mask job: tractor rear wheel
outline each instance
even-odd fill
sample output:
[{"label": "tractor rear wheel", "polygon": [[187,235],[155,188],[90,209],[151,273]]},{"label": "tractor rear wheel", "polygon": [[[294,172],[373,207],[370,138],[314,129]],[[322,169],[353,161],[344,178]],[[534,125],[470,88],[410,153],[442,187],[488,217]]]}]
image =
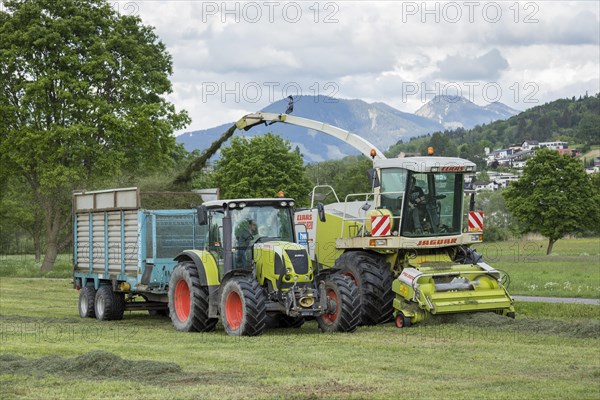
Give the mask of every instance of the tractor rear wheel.
[{"label": "tractor rear wheel", "polygon": [[233,336],[256,336],[262,334],[266,327],[267,318],[266,307],[266,296],[262,289],[254,278],[249,276],[235,276],[226,282],[222,290],[220,306],[220,312],[222,323],[227,334]]},{"label": "tractor rear wheel", "polygon": [[95,294],[94,309],[95,315],[98,320],[122,320],[125,309],[125,302],[123,294],[113,292],[111,286],[106,285],[100,287]]},{"label": "tractor rear wheel", "polygon": [[360,320],[361,300],[357,286],[348,276],[340,275],[331,275],[324,283],[325,287],[325,294],[327,298],[327,311],[316,319],[322,332],[351,332],[355,330],[359,324]]},{"label": "tractor rear wheel", "polygon": [[88,317],[92,318],[95,317],[95,312],[94,308],[96,291],[94,287],[89,286],[85,286],[80,290],[79,297],[79,311],[80,317],[84,318]]},{"label": "tractor rear wheel", "polygon": [[216,318],[209,318],[208,312],[209,308],[209,294],[208,287],[201,285],[200,280],[196,266],[191,262],[181,262],[175,268],[171,276],[169,284],[168,299],[169,315],[176,330],[188,332],[208,332],[214,330],[217,320]]},{"label": "tractor rear wheel", "polygon": [[393,276],[391,270],[385,266],[380,265],[377,259],[365,252],[346,252],[336,262],[336,267],[339,267],[341,273],[351,278],[356,284],[358,288],[362,303],[361,312],[361,325],[374,325],[391,320],[393,311],[393,301],[394,295],[392,291]]}]

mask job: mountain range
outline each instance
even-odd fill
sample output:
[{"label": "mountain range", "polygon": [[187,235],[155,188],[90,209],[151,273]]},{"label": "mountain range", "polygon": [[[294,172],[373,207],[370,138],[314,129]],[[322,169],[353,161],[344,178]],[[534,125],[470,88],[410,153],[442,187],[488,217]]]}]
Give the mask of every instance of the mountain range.
[{"label": "mountain range", "polygon": [[[356,99],[338,99],[325,96],[299,96],[294,99],[294,108],[293,115],[325,122],[357,134],[369,141],[380,149],[385,150],[399,141],[446,129],[450,126],[469,128],[476,125],[510,117],[518,112],[501,103],[494,103],[481,107],[461,97],[438,96],[422,107],[414,114],[403,112],[381,102],[369,103]],[[358,153],[354,148],[330,136],[301,127],[283,124],[253,127],[250,131],[237,133],[248,137],[273,132],[290,141],[293,147],[298,147],[307,162],[316,162],[341,158],[345,156]],[[183,144],[188,151],[205,149],[233,124],[233,122],[208,129],[185,133],[177,137],[177,141]],[[266,112],[283,113],[288,105],[287,100],[278,100],[260,111]]]},{"label": "mountain range", "polygon": [[500,102],[494,102],[484,106],[480,106],[461,96],[455,96],[441,95],[435,97],[416,111],[415,115],[421,116],[440,123],[446,129],[452,129],[461,128],[470,129],[478,125],[488,124],[497,120],[504,120],[519,113],[519,111],[511,108]]}]

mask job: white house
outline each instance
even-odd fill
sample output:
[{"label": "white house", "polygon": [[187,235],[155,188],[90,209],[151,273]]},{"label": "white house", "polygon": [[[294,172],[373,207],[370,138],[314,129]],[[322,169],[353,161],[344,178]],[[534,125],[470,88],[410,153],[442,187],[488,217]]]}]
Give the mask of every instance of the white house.
[{"label": "white house", "polygon": [[525,140],[521,145],[522,150],[531,150],[539,147],[539,142],[536,140]]},{"label": "white house", "polygon": [[567,149],[568,147],[568,142],[556,141],[552,142],[540,142],[539,145],[540,148],[548,148],[554,150]]}]

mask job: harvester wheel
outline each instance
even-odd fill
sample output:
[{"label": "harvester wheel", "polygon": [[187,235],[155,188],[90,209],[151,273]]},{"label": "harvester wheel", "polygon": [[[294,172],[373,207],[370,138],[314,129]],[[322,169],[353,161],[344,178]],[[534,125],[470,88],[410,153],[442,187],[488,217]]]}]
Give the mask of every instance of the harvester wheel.
[{"label": "harvester wheel", "polygon": [[362,303],[361,312],[361,325],[374,325],[380,323],[387,322],[392,318],[393,308],[393,301],[394,295],[392,291],[393,276],[390,269],[381,265],[370,254],[363,252],[349,252],[344,254],[336,261],[336,266],[340,268],[342,274],[351,278],[356,284],[358,288]]},{"label": "harvester wheel", "polygon": [[176,330],[188,332],[208,332],[214,330],[217,320],[216,318],[209,318],[208,312],[209,308],[209,294],[208,287],[201,285],[200,280],[196,266],[191,262],[181,262],[175,268],[171,276],[169,284],[168,299],[169,315]]},{"label": "harvester wheel", "polygon": [[411,326],[412,324],[410,318],[406,317],[402,312],[399,312],[396,317],[395,319],[395,323],[397,328],[407,328]]},{"label": "harvester wheel", "polygon": [[85,286],[80,290],[79,297],[79,311],[80,317],[84,318],[88,317],[92,318],[95,317],[95,312],[94,308],[96,291],[93,287],[89,286]]},{"label": "harvester wheel", "polygon": [[266,297],[262,289],[254,278],[247,276],[237,276],[226,282],[222,290],[220,306],[220,312],[222,323],[227,334],[233,336],[256,336],[262,334],[266,326],[267,319],[266,306]]},{"label": "harvester wheel", "polygon": [[341,275],[333,275],[324,282],[327,299],[328,308],[327,312],[318,317],[317,320],[320,330],[324,332],[351,332],[355,330],[359,324],[360,320],[361,300],[357,286],[352,279],[347,276]]},{"label": "harvester wheel", "polygon": [[95,294],[94,307],[95,316],[99,320],[119,320],[123,318],[125,307],[124,297],[122,293],[115,293],[110,286],[106,285],[100,287]]}]

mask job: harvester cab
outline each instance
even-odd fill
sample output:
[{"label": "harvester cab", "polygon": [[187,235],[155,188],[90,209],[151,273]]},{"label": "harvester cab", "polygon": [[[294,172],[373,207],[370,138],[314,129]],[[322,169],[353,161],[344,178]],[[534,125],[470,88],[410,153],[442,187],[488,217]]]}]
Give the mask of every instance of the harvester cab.
[{"label": "harvester cab", "polygon": [[197,330],[204,331],[213,330],[218,316],[229,335],[259,335],[268,325],[279,327],[300,327],[306,318],[316,318],[322,331],[353,331],[359,324],[360,300],[355,283],[349,278],[331,273],[318,275],[305,247],[293,241],[296,236],[293,216],[294,200],[287,198],[265,198],[261,199],[241,199],[208,201],[197,208],[197,215],[199,234],[205,237],[203,248],[185,251],[177,257],[178,264],[173,271],[169,285],[169,301],[170,315],[175,327],[183,331]]},{"label": "harvester cab", "polygon": [[483,214],[475,211],[463,212],[465,175],[475,174],[475,163],[460,158],[427,156],[388,159],[370,143],[358,135],[324,123],[285,114],[255,113],[243,117],[236,124],[239,129],[249,129],[259,124],[280,122],[304,127],[331,135],[351,145],[373,160],[373,169],[368,173],[372,189],[369,193],[349,194],[342,202],[334,194],[335,201],[327,204],[314,202],[324,194],[316,191],[325,189],[331,195],[332,187],[316,187],[313,191],[311,208],[295,212],[296,223],[304,225],[307,231],[298,234],[298,243],[305,245],[317,268],[334,270],[351,278],[358,287],[361,298],[361,324],[375,324],[388,321],[394,316],[398,327],[404,327],[423,320],[433,314],[484,311],[492,311],[514,317],[513,301],[503,285],[501,273],[484,262],[470,246],[482,242]]}]

